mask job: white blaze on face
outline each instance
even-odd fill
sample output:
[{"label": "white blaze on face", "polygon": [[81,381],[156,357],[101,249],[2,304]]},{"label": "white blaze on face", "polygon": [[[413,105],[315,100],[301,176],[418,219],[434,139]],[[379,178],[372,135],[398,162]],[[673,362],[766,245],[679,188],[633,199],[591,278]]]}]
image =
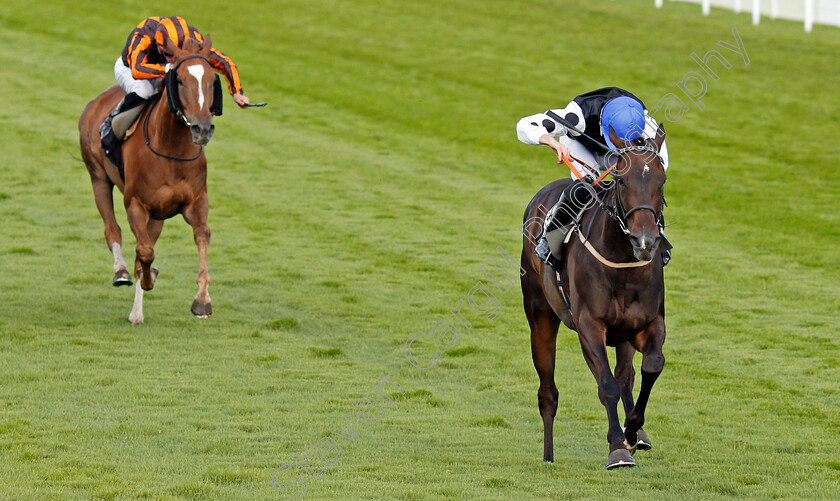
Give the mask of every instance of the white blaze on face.
[{"label": "white blaze on face", "polygon": [[190,74],[195,77],[198,83],[198,98],[199,110],[203,109],[205,99],[204,98],[202,86],[202,81],[204,73],[204,69],[203,65],[195,64],[197,65],[192,65],[187,68]]},{"label": "white blaze on face", "polygon": [[650,168],[647,164],[644,167],[643,172],[643,176],[644,176],[649,172]]}]

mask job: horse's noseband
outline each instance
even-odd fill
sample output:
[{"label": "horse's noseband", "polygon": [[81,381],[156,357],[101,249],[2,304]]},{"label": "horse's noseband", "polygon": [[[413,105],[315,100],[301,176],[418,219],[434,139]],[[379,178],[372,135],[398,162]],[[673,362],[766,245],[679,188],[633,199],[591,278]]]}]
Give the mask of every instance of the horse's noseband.
[{"label": "horse's noseband", "polygon": [[639,210],[649,210],[654,213],[654,216],[657,217],[658,213],[652,206],[648,205],[640,205],[635,207],[624,213],[624,217],[625,221],[630,215]]}]

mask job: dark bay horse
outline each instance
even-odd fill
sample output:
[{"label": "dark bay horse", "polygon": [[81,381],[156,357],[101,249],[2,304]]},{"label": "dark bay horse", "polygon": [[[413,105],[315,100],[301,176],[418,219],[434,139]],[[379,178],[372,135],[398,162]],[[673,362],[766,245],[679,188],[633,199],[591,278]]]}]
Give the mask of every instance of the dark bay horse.
[{"label": "dark bay horse", "polygon": [[[212,41],[208,35],[201,43],[192,39],[186,40],[183,51],[167,39],[167,49],[175,55],[171,85],[165,85],[161,95],[139,117],[137,130],[123,143],[124,180],[116,166],[106,158],[100,143],[99,126],[126,93],[117,85],[110,88],[86,105],[79,122],[81,152],[90,175],[97,207],[104,221],[106,242],[114,257],[114,285],[131,285],[131,278],[121,252],[121,230],[116,220],[113,205],[113,187],[117,186],[123,194],[128,221],[137,241],[134,271],[137,282],[134,303],[128,320],[134,325],[144,321],[142,306],[143,290],[152,290],[157,274],[151,267],[155,257],[154,246],[161,232],[165,220],[180,213],[192,227],[199,255],[198,292],[191,307],[192,313],[198,317],[206,317],[212,314],[207,259],[210,231],[207,225],[208,199],[206,186],[207,170],[203,146],[209,142],[214,130],[211,110],[213,106],[215,78],[208,60]],[[167,101],[170,94],[178,97],[171,102]]]},{"label": "dark bay horse", "polygon": [[[613,183],[603,198],[604,208],[598,203],[583,216],[579,230],[564,247],[560,258],[563,280],[571,308],[570,313],[558,290],[554,270],[535,256],[533,235],[538,235],[546,213],[558,200],[569,179],[556,181],[539,190],[526,209],[521,265],[526,272],[521,279],[525,312],[530,325],[532,357],[540,379],[538,402],[544,426],[544,461],[553,462],[553,424],[558,404],[558,390],[554,381],[556,337],[561,320],[568,328],[577,330],[584,357],[598,384],[598,395],[607,412],[609,452],[607,468],[635,465],[632,453],[638,448],[650,448],[650,442],[643,430],[645,408],[653,385],[664,367],[662,348],[665,339],[663,263],[657,250],[660,240],[657,218],[663,207],[665,174],[658,152],[665,137],[661,125],[655,140],[639,139],[631,143],[623,142],[611,131],[610,138],[617,147],[617,164]],[[633,359],[636,351],[643,353],[641,389],[637,401],[633,401],[634,372]],[[615,374],[610,370],[607,352],[608,345],[616,350]],[[620,426],[617,405],[620,398],[623,402],[626,417],[624,429]]]}]

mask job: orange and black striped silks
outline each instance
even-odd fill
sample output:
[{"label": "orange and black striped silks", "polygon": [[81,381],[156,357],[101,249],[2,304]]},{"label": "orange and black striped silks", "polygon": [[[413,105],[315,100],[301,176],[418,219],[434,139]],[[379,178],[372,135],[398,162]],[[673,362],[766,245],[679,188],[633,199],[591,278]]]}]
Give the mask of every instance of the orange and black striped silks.
[{"label": "orange and black striped silks", "polygon": [[[188,25],[183,18],[175,16],[169,17],[149,17],[140,22],[137,26],[129,35],[122,53],[122,61],[132,70],[132,76],[137,79],[149,79],[160,78],[164,77],[166,60],[164,56],[166,39],[171,39],[178,47],[183,48],[186,38],[193,38],[202,43],[203,37],[197,29]],[[236,66],[230,58],[216,49],[212,47],[209,59],[211,66],[227,78],[230,94],[243,93],[240,79]]]}]

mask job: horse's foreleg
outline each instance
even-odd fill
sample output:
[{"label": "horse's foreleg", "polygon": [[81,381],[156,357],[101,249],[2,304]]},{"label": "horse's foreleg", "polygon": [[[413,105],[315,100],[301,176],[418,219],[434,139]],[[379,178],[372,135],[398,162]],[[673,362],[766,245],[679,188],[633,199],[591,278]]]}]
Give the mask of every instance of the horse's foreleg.
[{"label": "horse's foreleg", "polygon": [[[126,205],[127,217],[132,230],[137,240],[135,268],[136,276],[140,281],[142,289],[147,290],[151,290],[154,285],[154,277],[151,271],[151,265],[155,258],[153,243],[148,231],[148,227],[150,219],[149,213],[136,198],[132,198]],[[137,270],[138,263],[140,270]]]},{"label": "horse's foreleg", "polygon": [[121,251],[121,229],[116,220],[113,204],[113,189],[114,185],[103,172],[102,176],[91,174],[91,180],[96,204],[105,225],[105,236],[107,245],[114,258],[114,273],[113,286],[132,285],[131,277]]},{"label": "horse's foreleg", "polygon": [[635,371],[633,365],[633,359],[636,352],[635,348],[628,342],[620,343],[616,348],[616,365],[614,371],[614,375],[619,385],[621,397],[625,412],[625,416],[631,412],[634,406],[633,391],[635,376]]},{"label": "horse's foreleg", "polygon": [[[144,323],[143,308],[143,290],[141,287],[142,280],[138,280],[135,290],[135,295],[132,309],[128,320],[135,325]],[[161,220],[149,219],[146,227],[152,246],[155,244],[162,230],[164,221]],[[154,268],[151,268],[152,282],[156,281],[158,270]],[[142,266],[138,258],[135,262],[135,269]]]},{"label": "horse's foreleg", "polygon": [[[629,341],[619,344],[616,348],[616,366],[614,372],[615,377],[620,387],[621,398],[625,412],[625,427],[627,426],[626,419],[631,413],[634,407],[633,391],[635,378],[635,373],[633,361],[636,350]],[[637,432],[637,438],[635,442],[627,442],[626,444],[632,455],[637,449],[646,450],[651,448],[651,443],[645,432],[640,429]],[[627,432],[625,428],[625,436]]]},{"label": "horse's foreleg", "polygon": [[[633,409],[627,416],[625,433],[629,444],[637,443],[637,433],[644,424],[645,419],[644,415],[647,403],[653,386],[663,369],[665,360],[662,349],[666,335],[664,321],[661,317],[633,339],[636,348],[643,352],[642,373],[642,381],[638,399]],[[638,433],[639,438],[643,438],[642,433]]]},{"label": "horse's foreleg", "polygon": [[606,349],[606,326],[588,316],[586,312],[582,312],[578,325],[579,331],[579,338],[584,357],[590,369],[598,384],[599,399],[606,409],[609,424],[607,438],[610,445],[610,452],[607,463],[607,469],[622,466],[634,466],[635,462],[624,444],[625,436],[619,422],[617,407],[621,394],[619,385],[610,369]]},{"label": "horse's foreleg", "polygon": [[199,272],[197,277],[198,291],[191,306],[191,311],[196,317],[203,318],[209,317],[212,313],[211,299],[209,293],[209,287],[210,279],[208,267],[208,250],[211,232],[207,224],[207,220],[209,204],[206,191],[184,211],[184,217],[194,230],[194,239],[199,253]]},{"label": "horse's foreleg", "polygon": [[558,392],[554,379],[556,351],[556,337],[560,321],[547,301],[541,285],[540,274],[536,272],[530,260],[532,251],[526,243],[522,252],[521,263],[526,272],[521,278],[521,283],[524,301],[524,308],[531,332],[531,348],[534,365],[540,379],[540,386],[538,392],[538,404],[544,427],[544,462],[554,462],[553,439],[553,426],[558,404]]}]

